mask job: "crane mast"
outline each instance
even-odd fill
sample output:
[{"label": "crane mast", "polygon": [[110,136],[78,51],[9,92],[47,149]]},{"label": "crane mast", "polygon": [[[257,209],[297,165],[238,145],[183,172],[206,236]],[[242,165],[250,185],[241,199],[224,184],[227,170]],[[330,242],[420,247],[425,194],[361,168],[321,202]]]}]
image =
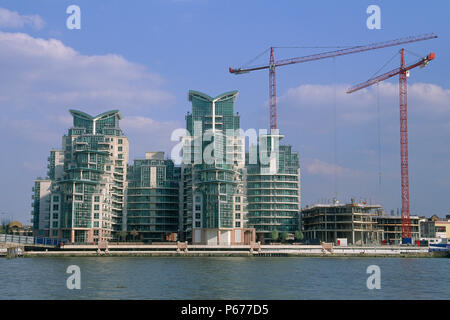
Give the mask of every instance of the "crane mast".
[{"label": "crane mast", "polygon": [[401,187],[402,207],[401,211],[402,215],[402,239],[405,239],[404,242],[411,242],[411,232],[410,211],[409,188],[409,175],[408,152],[408,130],[407,107],[407,71],[405,68],[404,49],[402,47],[401,52],[401,63],[399,79],[399,90],[400,112],[400,138],[401,160]]},{"label": "crane mast", "polygon": [[411,243],[410,201],[409,194],[409,175],[408,152],[408,128],[407,105],[407,81],[408,71],[418,66],[422,67],[427,65],[432,60],[435,58],[435,54],[431,53],[417,62],[408,66],[405,66],[404,48],[400,49],[400,67],[368,80],[349,89],[346,93],[351,93],[362,89],[384,80],[388,79],[398,74],[399,76],[399,93],[400,115],[400,145],[401,167],[401,193],[402,207],[401,211],[402,225],[402,243]]},{"label": "crane mast", "polygon": [[270,58],[269,79],[269,88],[270,110],[270,129],[277,129],[277,122],[276,93],[276,82],[275,63],[273,51],[273,47],[271,47],[270,54]]}]

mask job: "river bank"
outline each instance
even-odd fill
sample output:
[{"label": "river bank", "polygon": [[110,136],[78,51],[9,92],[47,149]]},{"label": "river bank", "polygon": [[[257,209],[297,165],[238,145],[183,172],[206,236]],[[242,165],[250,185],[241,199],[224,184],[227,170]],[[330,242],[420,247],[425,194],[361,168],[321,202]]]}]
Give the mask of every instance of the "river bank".
[{"label": "river bank", "polygon": [[94,256],[105,257],[222,257],[382,257],[421,258],[448,257],[448,252],[430,252],[429,247],[405,246],[340,246],[334,247],[330,245],[263,245],[259,244],[235,246],[226,246],[190,245],[183,243],[163,245],[110,244],[105,247],[100,247],[96,245],[67,245],[62,248],[45,249],[41,248],[24,247],[23,257],[90,257]]}]

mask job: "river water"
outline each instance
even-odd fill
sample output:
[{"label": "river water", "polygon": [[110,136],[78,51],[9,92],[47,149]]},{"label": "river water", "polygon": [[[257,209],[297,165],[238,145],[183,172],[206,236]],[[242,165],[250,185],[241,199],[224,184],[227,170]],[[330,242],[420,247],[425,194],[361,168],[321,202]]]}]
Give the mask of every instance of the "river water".
[{"label": "river water", "polygon": [[[239,300],[250,299],[450,299],[450,259],[440,258],[356,258],[250,257],[117,257],[47,258],[22,258],[12,259],[0,258],[0,299],[200,299],[235,299]],[[72,265],[79,265],[81,277],[81,290],[68,290],[66,283],[68,277],[67,268]],[[366,268],[371,265],[379,265],[381,289],[368,290],[366,283],[369,275]]]}]

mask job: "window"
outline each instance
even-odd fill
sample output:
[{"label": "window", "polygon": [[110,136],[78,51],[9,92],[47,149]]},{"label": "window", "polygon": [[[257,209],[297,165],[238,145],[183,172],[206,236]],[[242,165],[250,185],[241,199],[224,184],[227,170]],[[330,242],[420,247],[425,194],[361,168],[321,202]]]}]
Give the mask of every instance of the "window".
[{"label": "window", "polygon": [[199,221],[198,221],[195,223],[195,227],[198,228],[202,227],[201,226],[201,222]]},{"label": "window", "polygon": [[58,219],[58,213],[53,213],[53,219],[56,220]]},{"label": "window", "polygon": [[94,221],[94,227],[98,228],[99,226],[99,222],[98,221]]},{"label": "window", "polygon": [[94,213],[94,219],[99,219],[99,213]]},{"label": "window", "polygon": [[53,206],[53,210],[56,211],[60,210],[59,209],[59,205],[58,204],[54,204]]},{"label": "window", "polygon": [[58,226],[58,222],[56,221],[55,220],[52,224],[53,228],[57,228]]},{"label": "window", "polygon": [[195,209],[196,211],[200,211],[201,210],[201,206],[199,205],[195,205]]},{"label": "window", "polygon": [[118,144],[122,144],[123,142],[123,140],[122,139],[118,139]]},{"label": "window", "polygon": [[240,219],[240,213],[236,213],[238,214],[235,214],[235,219]]},{"label": "window", "polygon": [[118,149],[119,152],[122,152],[123,151],[123,147],[121,146],[119,146]]},{"label": "window", "polygon": [[235,205],[235,210],[241,210],[241,206],[239,205]]},{"label": "window", "polygon": [[99,196],[95,196],[94,198],[94,202],[99,202],[100,201],[100,197]]},{"label": "window", "polygon": [[240,202],[240,197],[235,197],[235,202]]},{"label": "window", "polygon": [[75,200],[78,201],[82,201],[83,200],[83,196],[81,195],[75,195]]},{"label": "window", "polygon": [[197,219],[201,219],[201,214],[200,213],[196,213],[195,218]]},{"label": "window", "polygon": [[94,205],[94,210],[98,210],[97,211],[99,210],[99,205],[97,204]]},{"label": "window", "polygon": [[93,233],[94,236],[98,236],[99,234],[99,230],[94,230]]},{"label": "window", "polygon": [[123,159],[123,154],[118,154],[118,159]]},{"label": "window", "polygon": [[52,236],[56,237],[57,235],[58,237],[58,230],[52,230]]},{"label": "window", "polygon": [[55,202],[59,202],[59,196],[53,196],[53,201]]},{"label": "window", "polygon": [[238,229],[241,225],[239,221],[238,220],[235,224]]}]

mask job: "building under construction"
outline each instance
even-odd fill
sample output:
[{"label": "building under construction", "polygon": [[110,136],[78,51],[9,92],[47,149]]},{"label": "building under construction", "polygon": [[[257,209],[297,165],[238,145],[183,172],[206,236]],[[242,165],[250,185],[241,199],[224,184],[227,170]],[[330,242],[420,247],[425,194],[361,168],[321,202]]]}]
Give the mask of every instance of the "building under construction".
[{"label": "building under construction", "polygon": [[351,204],[341,204],[335,200],[333,204],[317,204],[303,209],[301,215],[303,228],[305,239],[309,242],[330,242],[337,243],[337,239],[346,239],[348,244],[364,245],[381,243],[383,236],[383,230],[378,228],[376,217],[381,209],[381,205],[369,205],[365,203],[356,203],[352,200]]},{"label": "building under construction", "polygon": [[[398,216],[381,214],[377,216],[376,215],[375,220],[377,223],[378,228],[383,230],[383,244],[402,244],[402,218],[399,214]],[[413,243],[419,239],[419,224],[420,218],[417,216],[410,216],[411,239]]]}]

